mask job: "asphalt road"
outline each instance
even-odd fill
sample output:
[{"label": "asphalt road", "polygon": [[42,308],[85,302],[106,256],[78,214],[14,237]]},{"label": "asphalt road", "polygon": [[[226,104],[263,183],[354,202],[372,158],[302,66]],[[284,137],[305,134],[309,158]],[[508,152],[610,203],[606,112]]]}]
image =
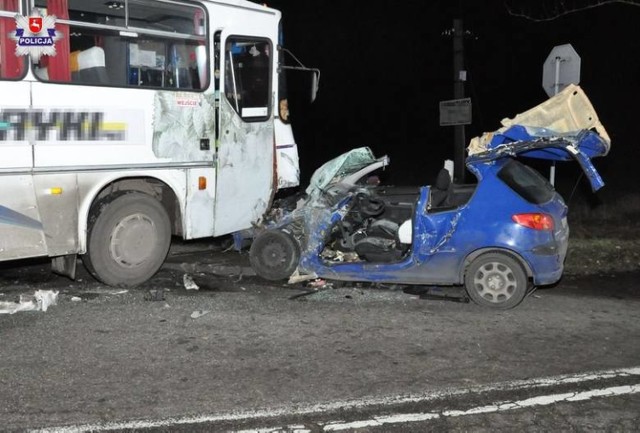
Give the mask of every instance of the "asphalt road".
[{"label": "asphalt road", "polygon": [[[511,431],[516,427],[530,431],[634,431],[640,429],[640,272],[583,278],[566,276],[557,287],[537,291],[513,311],[495,312],[471,304],[425,300],[397,289],[361,287],[330,287],[307,296],[290,299],[306,290],[302,287],[268,285],[255,277],[240,275],[247,258],[233,253],[218,255],[207,250],[196,256],[175,252],[170,264],[144,287],[124,292],[98,284],[82,271],[77,282],[49,274],[47,263],[29,262],[0,268],[0,302],[41,289],[59,290],[58,304],[43,312],[0,313],[0,431],[43,429],[50,431],[144,431]],[[200,290],[185,290],[182,261]],[[159,289],[165,300],[150,300],[150,291]],[[220,269],[234,275],[218,276]]]}]

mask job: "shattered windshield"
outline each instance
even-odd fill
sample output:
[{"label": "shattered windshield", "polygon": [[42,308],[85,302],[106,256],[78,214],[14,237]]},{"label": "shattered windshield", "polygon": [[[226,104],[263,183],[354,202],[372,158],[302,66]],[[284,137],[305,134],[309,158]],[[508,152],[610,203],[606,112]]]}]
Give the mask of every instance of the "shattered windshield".
[{"label": "shattered windshield", "polygon": [[368,147],[362,147],[354,149],[335,158],[327,162],[315,171],[310,181],[310,184],[306,191],[310,196],[316,191],[322,191],[329,185],[378,161]]}]

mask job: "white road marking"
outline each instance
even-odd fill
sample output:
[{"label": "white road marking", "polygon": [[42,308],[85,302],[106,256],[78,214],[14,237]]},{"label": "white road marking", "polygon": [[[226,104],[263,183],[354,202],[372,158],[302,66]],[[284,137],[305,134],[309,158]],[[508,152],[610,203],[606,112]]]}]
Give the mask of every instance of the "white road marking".
[{"label": "white road marking", "polygon": [[[153,428],[166,428],[172,426],[191,424],[200,424],[218,422],[240,422],[264,420],[287,416],[296,416],[316,414],[340,410],[361,409],[370,407],[417,403],[457,396],[495,391],[511,391],[545,387],[567,384],[573,384],[606,379],[640,376],[640,367],[609,370],[596,372],[512,381],[487,385],[472,386],[414,395],[339,401],[309,405],[302,405],[295,408],[285,407],[253,411],[205,415],[189,417],[169,418],[157,420],[145,420],[89,424],[61,427],[44,428],[30,431],[37,433],[71,433]],[[421,420],[420,416],[432,416],[432,414],[409,414],[416,417],[414,422]],[[384,417],[379,419],[396,419],[405,415],[395,415],[390,417]],[[590,392],[602,392],[607,390],[595,390]],[[269,431],[274,429],[260,429],[264,431]],[[574,397],[579,394],[570,394]]]},{"label": "white road marking", "polygon": [[238,431],[234,431],[234,433],[281,433],[282,431],[286,431],[292,433],[311,433],[311,430],[303,426],[295,425],[284,427],[275,427],[255,429],[244,430]]},{"label": "white road marking", "polygon": [[383,417],[375,417],[371,419],[344,423],[338,422],[326,424],[322,430],[326,431],[341,431],[359,428],[376,427],[392,424],[405,424],[415,422],[421,422],[446,417],[456,417],[509,411],[531,407],[549,405],[562,402],[571,402],[588,400],[595,397],[608,397],[640,393],[640,384],[635,385],[614,387],[575,393],[569,393],[540,396],[519,401],[498,403],[491,405],[473,408],[465,411],[451,410],[442,412],[401,414]]}]

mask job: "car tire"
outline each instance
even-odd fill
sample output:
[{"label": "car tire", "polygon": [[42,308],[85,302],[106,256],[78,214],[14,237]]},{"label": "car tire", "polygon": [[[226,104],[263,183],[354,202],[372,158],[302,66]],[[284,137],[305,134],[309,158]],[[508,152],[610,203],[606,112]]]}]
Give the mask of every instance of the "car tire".
[{"label": "car tire", "polygon": [[297,267],[300,259],[300,249],[297,241],[292,235],[286,232],[278,230],[270,230],[260,234],[253,242],[250,249],[250,262],[257,275],[265,279],[273,281],[283,280],[291,276]]},{"label": "car tire", "polygon": [[110,286],[134,287],[147,281],[159,270],[167,255],[171,241],[171,224],[167,213],[161,203],[149,195],[138,192],[127,192],[111,195],[94,204],[90,213],[88,225],[87,253],[81,257],[85,266],[96,279]]},{"label": "car tire", "polygon": [[528,287],[528,278],[522,265],[515,259],[508,255],[498,252],[490,252],[478,256],[469,266],[465,274],[465,287],[468,294],[473,301],[482,306],[498,309],[509,309],[518,305],[525,297]]}]

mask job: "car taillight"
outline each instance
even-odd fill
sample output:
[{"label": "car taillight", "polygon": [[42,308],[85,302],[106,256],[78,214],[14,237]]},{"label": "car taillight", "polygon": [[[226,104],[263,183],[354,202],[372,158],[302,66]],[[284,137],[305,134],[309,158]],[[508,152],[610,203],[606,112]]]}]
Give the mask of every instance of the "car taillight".
[{"label": "car taillight", "polygon": [[540,213],[526,213],[524,214],[516,214],[512,216],[513,221],[520,225],[536,230],[554,230],[554,221],[551,215]]}]

